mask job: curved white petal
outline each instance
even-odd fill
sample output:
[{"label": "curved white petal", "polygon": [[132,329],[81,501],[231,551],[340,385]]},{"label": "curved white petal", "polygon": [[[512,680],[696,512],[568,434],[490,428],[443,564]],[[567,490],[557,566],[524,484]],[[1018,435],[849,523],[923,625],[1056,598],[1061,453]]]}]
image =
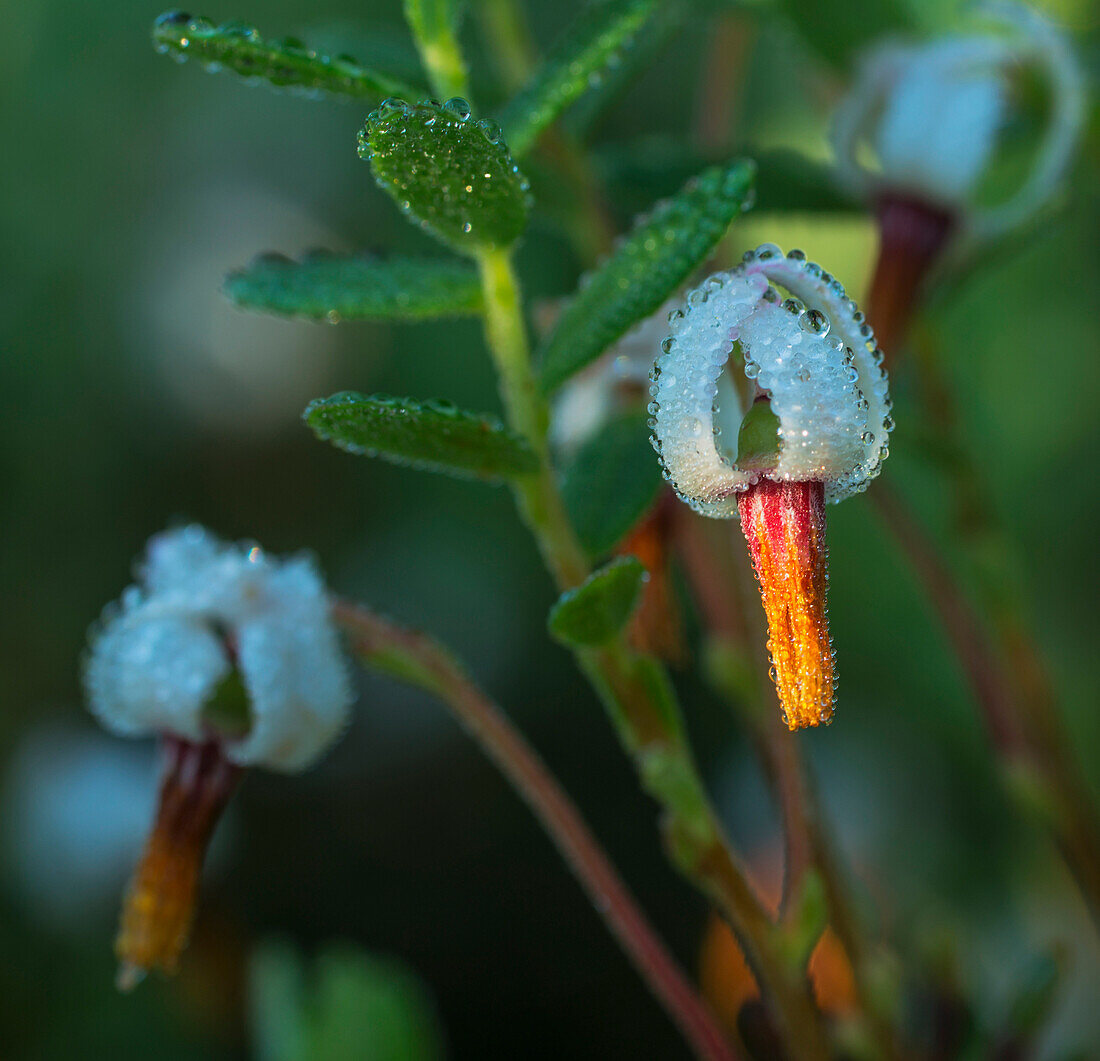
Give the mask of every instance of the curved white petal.
[{"label": "curved white petal", "polygon": [[84,670],[91,710],[107,729],[126,736],[165,732],[196,741],[203,736],[202,709],[231,668],[222,644],[200,617],[167,609],[154,599],[128,606],[104,623],[92,645]]},{"label": "curved white petal", "polygon": [[[730,458],[742,410],[725,368],[736,340],[744,353],[744,372],[769,399],[780,424],[778,464],[767,476],[776,480],[824,481],[826,499],[835,502],[865,488],[881,467],[892,425],[887,379],[870,329],[839,283],[797,251],[785,259],[775,245],[765,245],[729,274],[713,277],[689,296],[682,310],[670,316],[671,333],[653,369],[652,436],[667,478],[686,502],[705,515],[728,519],[737,516],[737,496],[760,478],[760,472],[738,469]],[[782,285],[795,297],[782,303],[770,281]]]}]

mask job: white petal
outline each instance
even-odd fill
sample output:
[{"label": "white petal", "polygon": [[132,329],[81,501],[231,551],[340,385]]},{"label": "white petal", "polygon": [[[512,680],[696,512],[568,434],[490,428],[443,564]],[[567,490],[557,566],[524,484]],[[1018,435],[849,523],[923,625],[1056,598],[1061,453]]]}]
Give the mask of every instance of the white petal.
[{"label": "white petal", "polygon": [[126,735],[167,732],[196,741],[203,736],[202,714],[204,706],[231,667],[219,640],[199,618],[165,610],[157,601],[148,601],[127,608],[105,623],[92,645],[84,673],[92,711],[109,730]]}]

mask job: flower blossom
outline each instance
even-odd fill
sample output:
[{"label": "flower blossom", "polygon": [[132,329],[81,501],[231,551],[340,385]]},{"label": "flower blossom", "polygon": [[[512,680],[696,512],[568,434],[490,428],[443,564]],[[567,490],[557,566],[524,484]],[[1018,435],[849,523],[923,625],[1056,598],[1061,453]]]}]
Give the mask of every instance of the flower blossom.
[{"label": "flower blossom", "polygon": [[352,692],[321,577],[308,557],[274,559],[255,546],[225,544],[200,527],[192,526],[153,537],[138,580],[106,614],[93,638],[84,673],[90,708],[104,727],[123,736],[159,735],[168,753],[155,824],[128,893],[116,947],[120,962],[120,986],[132,986],[148,968],[174,969],[189,930],[202,860],[210,837],[244,767],[256,765],[290,773],[308,767],[334,742],[347,723]]},{"label": "flower blossom", "polygon": [[[653,369],[650,406],[653,441],[667,478],[683,500],[702,514],[718,518],[740,518],[760,585],[769,627],[769,647],[780,704],[790,729],[829,723],[833,713],[835,674],[826,618],[827,561],[824,506],[866,489],[888,454],[888,436],[893,427],[887,377],[872,331],[839,282],[796,250],[785,257],[775,244],[764,244],[729,273],[714,275],[689,294],[683,307],[668,316],[671,332]],[[727,365],[735,348],[743,354],[743,378],[740,386]],[[791,297],[784,299],[774,285],[783,286]]]},{"label": "flower blossom", "polygon": [[[836,112],[833,133],[838,179],[852,193],[874,207],[880,226],[881,250],[869,298],[869,310],[883,343],[893,349],[901,336],[923,279],[949,248],[987,241],[1028,220],[1054,194],[1073,157],[1085,110],[1082,72],[1064,35],[1038,13],[1022,5],[999,3],[978,8],[992,23],[985,33],[951,34],[932,42],[916,44],[885,43],[866,52],[859,67],[856,81]],[[1026,70],[1035,70],[1050,95],[1043,131],[1025,177],[1014,192],[999,202],[983,203],[982,187],[992,167],[1003,130],[1013,115],[1013,94]],[[877,165],[865,165],[867,148]]]}]

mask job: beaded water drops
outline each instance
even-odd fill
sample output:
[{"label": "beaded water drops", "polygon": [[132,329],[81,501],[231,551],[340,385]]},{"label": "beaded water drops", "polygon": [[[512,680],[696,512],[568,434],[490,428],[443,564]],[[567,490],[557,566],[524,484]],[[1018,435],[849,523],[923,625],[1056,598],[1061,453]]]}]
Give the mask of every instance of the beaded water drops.
[{"label": "beaded water drops", "polygon": [[286,772],[303,770],[323,754],[344,729],[353,696],[321,577],[309,557],[271,558],[257,546],[226,544],[196,525],[154,536],[138,579],[105,614],[93,636],[84,674],[90,708],[106,729],[125,736],[157,734],[168,752],[155,823],[125,900],[116,950],[120,961],[119,986],[131,987],[152,967],[172,971],[187,940],[205,848],[244,767],[255,765]]},{"label": "beaded water drops", "polygon": [[[824,506],[866,489],[888,454],[888,436],[893,427],[887,378],[872,330],[838,280],[794,250],[785,257],[775,244],[764,244],[728,273],[713,275],[669,315],[670,330],[652,372],[651,428],[664,473],[682,500],[705,516],[740,519],[759,581],[768,622],[773,674],[785,719],[791,730],[830,722],[833,711],[835,672],[826,616],[827,561]],[[734,352],[743,371],[734,372]]]}]

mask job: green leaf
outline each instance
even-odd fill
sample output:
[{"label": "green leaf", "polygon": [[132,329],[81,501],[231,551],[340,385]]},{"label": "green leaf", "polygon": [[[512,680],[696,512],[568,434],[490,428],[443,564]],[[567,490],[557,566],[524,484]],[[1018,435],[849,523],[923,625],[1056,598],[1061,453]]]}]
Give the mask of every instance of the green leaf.
[{"label": "green leaf", "polygon": [[400,207],[430,233],[468,255],[482,248],[509,246],[525,228],[530,205],[527,180],[518,170],[494,122],[487,119],[473,121],[467,103],[455,98],[442,105],[432,101],[411,105],[400,100],[387,100],[371,114],[359,136],[359,155],[370,162],[377,183],[394,198]]},{"label": "green leaf", "polygon": [[588,8],[574,23],[537,71],[531,81],[505,108],[500,120],[514,154],[519,158],[528,151],[542,131],[567,107],[587,90],[598,83],[604,71],[618,62],[621,52],[631,46],[634,36],[660,7],[658,0],[605,0]]},{"label": "green leaf", "polygon": [[618,557],[594,573],[579,586],[563,594],[551,609],[548,625],[551,634],[558,640],[571,647],[591,647],[607,644],[623,630],[637,605],[643,585],[648,576],[642,563],[633,556]]},{"label": "green leaf", "polygon": [[755,171],[752,161],[743,160],[707,170],[688,182],[675,196],[657,204],[651,212],[637,221],[633,230],[587,279],[563,313],[542,351],[541,384],[549,392],[594,360],[635,322],[654,313],[704,260],[720,240],[733,219],[746,207]]},{"label": "green leaf", "polygon": [[422,982],[404,965],[390,959],[373,956],[343,943],[323,949],[309,968],[290,944],[273,940],[258,947],[250,963],[249,996],[251,1036],[258,1061],[436,1061],[444,1055],[435,1006]]},{"label": "green leaf", "polygon": [[563,500],[578,537],[590,556],[601,556],[610,551],[655,503],[662,481],[660,469],[650,442],[646,412],[640,411],[625,414],[608,421],[581,448],[565,471],[562,484]]},{"label": "green leaf", "polygon": [[379,457],[396,463],[468,477],[494,480],[535,472],[538,460],[526,441],[489,416],[465,411],[443,401],[424,401],[345,392],[311,402],[302,416],[318,437],[350,452]]},{"label": "green leaf", "polygon": [[177,9],[161,15],[154,22],[152,37],[156,50],[182,61],[192,57],[212,73],[224,69],[251,80],[263,80],[277,87],[283,87],[309,94],[359,99],[420,94],[416,89],[389,75],[363,67],[350,57],[343,55],[332,57],[309,50],[299,41],[289,38],[279,41],[264,40],[254,27],[240,22],[226,22],[219,25],[204,17],[194,17]]},{"label": "green leaf", "polygon": [[480,314],[483,304],[480,283],[476,270],[462,261],[314,254],[296,262],[279,255],[261,255],[246,267],[228,274],[222,288],[232,301],[243,308],[334,323],[342,320],[409,321]]}]

